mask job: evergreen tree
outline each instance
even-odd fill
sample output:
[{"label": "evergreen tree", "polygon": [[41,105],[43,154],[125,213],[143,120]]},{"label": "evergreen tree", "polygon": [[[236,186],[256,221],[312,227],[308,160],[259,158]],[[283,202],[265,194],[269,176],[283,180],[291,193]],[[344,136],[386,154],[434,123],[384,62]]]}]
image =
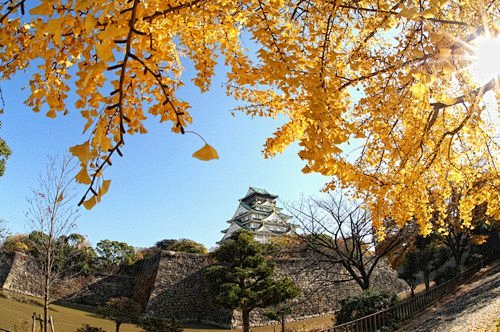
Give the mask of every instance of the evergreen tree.
[{"label": "evergreen tree", "polygon": [[251,311],[256,308],[263,308],[281,303],[297,296],[300,290],[291,280],[286,278],[280,279],[274,279],[274,265],[269,263],[264,255],[266,246],[255,241],[253,235],[246,231],[237,231],[215,251],[211,255],[218,263],[208,268],[205,273],[209,286],[209,290],[216,302],[223,307],[232,310],[236,309],[241,310],[243,323],[243,332],[250,331],[249,316]]}]

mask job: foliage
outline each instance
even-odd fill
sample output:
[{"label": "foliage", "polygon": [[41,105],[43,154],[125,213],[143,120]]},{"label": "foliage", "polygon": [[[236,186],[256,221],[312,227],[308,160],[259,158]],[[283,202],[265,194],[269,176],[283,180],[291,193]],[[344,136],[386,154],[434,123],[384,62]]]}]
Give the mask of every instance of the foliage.
[{"label": "foliage", "polygon": [[424,282],[427,291],[430,287],[430,273],[440,268],[449,258],[449,252],[447,249],[434,234],[426,237],[421,236],[417,236],[415,240],[415,250],[409,253],[409,259],[414,260],[417,269],[423,272]]},{"label": "foliage", "polygon": [[173,320],[169,321],[163,319],[151,317],[149,318],[141,319],[138,325],[145,330],[142,332],[182,332],[182,326],[178,324]]},{"label": "foliage", "polygon": [[[58,238],[55,241],[59,249],[54,259],[54,263],[56,268],[61,271],[66,271],[67,275],[83,274],[87,275],[95,270],[96,253],[83,235],[76,233],[72,233],[68,235],[62,235]],[[35,246],[42,246],[47,240],[47,235],[34,230],[29,234],[17,234],[8,236],[2,245],[1,251],[5,253],[13,253],[17,251],[28,254],[36,259],[40,258]]]},{"label": "foliage", "polygon": [[136,250],[134,259],[136,262],[144,259],[156,253],[158,251],[154,248],[140,248]]},{"label": "foliage", "polygon": [[[6,163],[7,160],[11,154],[12,153],[10,149],[5,140],[0,137],[0,177],[4,175]],[[3,114],[3,109],[0,109],[0,115]],[[2,123],[0,120],[0,130],[2,126]],[[1,89],[0,91],[0,96],[1,94]]]},{"label": "foliage", "polygon": [[433,218],[433,223],[443,243],[448,249],[454,261],[456,266],[463,266],[463,256],[476,244],[481,244],[487,241],[487,234],[480,234],[480,229],[487,229],[489,225],[494,224],[494,220],[486,214],[488,202],[484,202],[473,206],[471,214],[464,217],[460,210],[460,202],[462,197],[468,194],[470,183],[456,183],[452,186],[452,190],[446,205],[446,210],[443,221],[438,218]]},{"label": "foliage", "polygon": [[61,236],[56,240],[61,244],[62,249],[58,255],[57,258],[63,268],[70,272],[79,274],[88,275],[95,271],[97,257],[96,253],[85,236],[77,233],[72,233],[67,236]]},{"label": "foliage", "polygon": [[397,301],[397,296],[394,294],[381,293],[372,289],[368,289],[363,291],[360,295],[346,298],[340,302],[341,307],[336,317],[336,324],[340,324],[348,322],[376,312],[382,310],[392,307]]},{"label": "foliage", "polygon": [[307,249],[306,241],[302,238],[309,235],[287,234],[280,236],[271,238],[271,241],[268,246],[268,254],[274,257],[278,257],[284,259],[302,257],[307,257],[309,253]]},{"label": "foliage", "polygon": [[453,266],[448,266],[443,269],[444,270],[437,271],[436,276],[435,274],[434,281],[435,281],[437,285],[441,284],[452,279],[463,271],[461,267]]},{"label": "foliage", "polygon": [[405,254],[402,265],[400,268],[401,270],[399,273],[398,277],[402,279],[407,283],[410,288],[412,298],[415,294],[415,289],[418,284],[417,274],[420,270],[419,263],[416,258],[416,253],[413,251]]},{"label": "foliage", "polygon": [[207,254],[209,252],[204,245],[188,239],[181,239],[177,240],[173,239],[166,239],[156,242],[155,247],[163,250],[167,250],[180,252],[191,253]]},{"label": "foliage", "polygon": [[[70,91],[77,92],[74,107],[85,121],[84,131],[89,131],[88,139],[70,149],[80,162],[81,169],[75,179],[89,187],[81,202],[88,208],[94,206],[108,189],[111,181],[103,179],[103,170],[122,151],[126,135],[148,132],[145,126],[148,117],[157,116],[160,122],[171,122],[174,133],[186,133],[185,128],[192,120],[187,102],[177,98],[178,88],[185,84],[182,72],[184,63],[194,64],[193,84],[203,92],[209,90],[219,56],[228,69],[226,92],[242,102],[238,109],[252,116],[276,117],[282,115],[288,119],[265,144],[264,157],[274,156],[297,140],[301,149],[299,155],[306,163],[302,172],[316,172],[334,179],[325,187],[330,190],[339,182],[342,187],[351,187],[361,194],[371,193],[369,204],[375,227],[382,236],[384,219],[390,216],[400,225],[417,220],[423,234],[430,234],[431,200],[442,213],[454,182],[470,181],[468,193],[460,199],[459,209],[466,224],[475,205],[490,200],[487,215],[500,219],[500,200],[490,199],[500,182],[498,170],[499,147],[494,138],[495,124],[485,108],[483,97],[489,91],[498,92],[497,78],[476,84],[467,70],[473,60],[473,45],[484,35],[497,36],[496,7],[493,0],[464,1],[454,0],[421,1],[335,2],[325,0],[251,1],[214,1],[199,0],[180,2],[152,0],[144,1],[44,1],[38,4],[17,0],[2,3],[1,37],[4,47],[0,55],[0,79],[8,80],[20,70],[30,73],[27,105],[51,118],[70,112],[68,105]],[[204,148],[201,158],[215,158],[209,146]],[[351,155],[346,142],[362,148]],[[256,47],[244,46],[249,38]]]},{"label": "foliage", "polygon": [[484,256],[480,254],[476,253],[472,253],[466,257],[464,262],[464,266],[466,267],[470,267],[484,259]]},{"label": "foliage", "polygon": [[97,243],[96,250],[98,256],[98,260],[100,267],[106,271],[111,272],[122,266],[132,265],[135,256],[135,252],[134,248],[126,243],[117,241],[113,241],[106,239],[107,240],[102,240]]},{"label": "foliage", "polygon": [[2,252],[7,253],[13,253],[17,251],[20,252],[26,253],[30,251],[30,242],[27,234],[15,234],[13,235],[8,236],[2,244],[2,249],[1,247]]},{"label": "foliage", "polygon": [[82,327],[78,328],[75,332],[106,332],[105,330],[99,327],[90,326],[89,324],[83,324]]},{"label": "foliage", "polygon": [[216,303],[227,309],[238,309],[242,311],[243,329],[249,332],[249,313],[256,308],[262,308],[281,303],[298,295],[300,290],[291,280],[286,278],[280,279],[274,279],[274,266],[267,261],[265,255],[265,246],[255,241],[253,236],[250,232],[241,230],[236,232],[215,251],[209,255],[217,261],[217,264],[207,268],[205,274],[209,284],[209,291]]},{"label": "foliage", "polygon": [[289,206],[288,210],[301,225],[304,232],[301,236],[305,249],[315,253],[318,260],[336,264],[344,268],[337,282],[354,281],[364,290],[370,288],[370,279],[373,272],[382,259],[398,246],[405,230],[398,229],[394,223],[386,222],[386,235],[383,242],[374,232],[370,213],[364,209],[362,203],[348,199],[343,195],[330,192],[320,199],[308,198],[293,206]]},{"label": "foliage", "polygon": [[116,332],[118,332],[121,324],[124,323],[134,323],[138,322],[141,311],[141,306],[134,301],[126,297],[111,298],[106,304],[98,309],[98,313],[104,317],[115,322],[116,326]]}]

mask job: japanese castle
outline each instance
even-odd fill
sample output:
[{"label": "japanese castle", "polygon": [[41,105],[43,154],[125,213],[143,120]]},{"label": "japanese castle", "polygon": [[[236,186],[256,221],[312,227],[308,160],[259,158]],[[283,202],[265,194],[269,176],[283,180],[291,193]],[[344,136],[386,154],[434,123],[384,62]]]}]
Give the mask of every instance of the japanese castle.
[{"label": "japanese castle", "polygon": [[282,208],[276,207],[276,200],[279,196],[271,194],[265,190],[260,188],[250,187],[246,195],[239,200],[239,205],[231,219],[226,222],[230,224],[228,228],[221,232],[225,234],[218,243],[222,243],[231,236],[232,233],[239,229],[244,229],[253,233],[256,241],[263,243],[269,243],[273,237],[281,236],[287,234],[293,233],[296,226],[288,222],[291,217],[281,212]]}]

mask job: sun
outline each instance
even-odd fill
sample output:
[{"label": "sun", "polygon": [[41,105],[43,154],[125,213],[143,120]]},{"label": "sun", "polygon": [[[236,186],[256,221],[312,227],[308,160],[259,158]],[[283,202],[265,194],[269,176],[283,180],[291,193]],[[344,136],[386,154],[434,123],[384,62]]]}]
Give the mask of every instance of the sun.
[{"label": "sun", "polygon": [[500,36],[479,36],[472,44],[473,48],[471,57],[472,63],[470,67],[470,71],[475,81],[481,84],[483,84],[500,75]]}]

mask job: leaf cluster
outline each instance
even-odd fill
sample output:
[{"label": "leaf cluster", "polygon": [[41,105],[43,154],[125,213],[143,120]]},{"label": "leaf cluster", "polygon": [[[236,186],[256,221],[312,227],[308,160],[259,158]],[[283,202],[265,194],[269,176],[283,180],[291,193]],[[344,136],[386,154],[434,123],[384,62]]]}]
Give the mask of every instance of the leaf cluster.
[{"label": "leaf cluster", "polygon": [[[360,196],[371,193],[368,205],[379,236],[384,234],[384,220],[390,216],[399,226],[418,221],[421,233],[430,234],[432,214],[437,210],[443,219],[453,183],[467,183],[467,194],[461,198],[458,206],[465,226],[469,223],[474,205],[489,202],[487,215],[500,220],[498,159],[500,155],[496,126],[484,101],[487,92],[498,92],[498,76],[485,83],[476,83],[466,69],[470,66],[474,40],[485,34],[498,36],[497,9],[493,0],[425,0],[361,2],[318,0],[254,1],[250,0],[220,1],[193,0],[184,2],[156,0],[138,1],[45,1],[37,3],[19,0],[0,3],[1,25],[0,79],[8,80],[21,70],[29,73],[27,106],[52,118],[77,110],[85,122],[83,130],[88,135],[84,141],[69,150],[78,158],[80,169],[75,180],[88,187],[80,202],[90,210],[110,188],[110,180],[103,177],[106,169],[121,155],[128,135],[147,133],[147,119],[153,117],[170,124],[173,132],[183,134],[192,120],[189,103],[179,98],[179,88],[185,85],[184,64],[190,63],[194,66],[192,82],[202,92],[209,91],[218,61],[227,67],[226,93],[241,102],[237,109],[250,116],[285,117],[285,121],[265,143],[263,156],[272,157],[298,141],[305,173],[315,172],[333,179],[324,189],[351,188]],[[217,152],[208,143],[193,155],[202,160],[217,158]],[[244,46],[249,38],[255,47]],[[77,101],[69,97],[72,91]]]},{"label": "leaf cluster", "polygon": [[173,320],[168,320],[157,318],[149,317],[151,318],[145,318],[140,320],[138,325],[143,329],[143,332],[182,332],[182,325],[178,324]]},{"label": "leaf cluster", "polygon": [[204,245],[188,239],[181,239],[177,240],[173,239],[164,239],[156,242],[155,247],[161,250],[167,250],[179,252],[189,253],[208,254],[208,251]]},{"label": "leaf cluster", "polygon": [[111,272],[117,269],[122,266],[126,266],[130,265],[134,262],[135,254],[135,250],[133,246],[131,246],[124,242],[116,241],[106,239],[98,242],[96,246],[96,250],[98,263],[101,268],[106,271]]},{"label": "leaf cluster", "polygon": [[124,323],[136,323],[138,320],[142,309],[140,305],[134,301],[126,297],[111,298],[105,305],[98,308],[98,313],[107,319],[115,321],[118,325]]},{"label": "leaf cluster", "polygon": [[340,324],[358,319],[367,315],[392,307],[397,301],[397,296],[394,294],[382,293],[371,289],[363,291],[360,295],[347,298],[340,302],[341,307],[339,311],[335,316],[336,324]]}]

